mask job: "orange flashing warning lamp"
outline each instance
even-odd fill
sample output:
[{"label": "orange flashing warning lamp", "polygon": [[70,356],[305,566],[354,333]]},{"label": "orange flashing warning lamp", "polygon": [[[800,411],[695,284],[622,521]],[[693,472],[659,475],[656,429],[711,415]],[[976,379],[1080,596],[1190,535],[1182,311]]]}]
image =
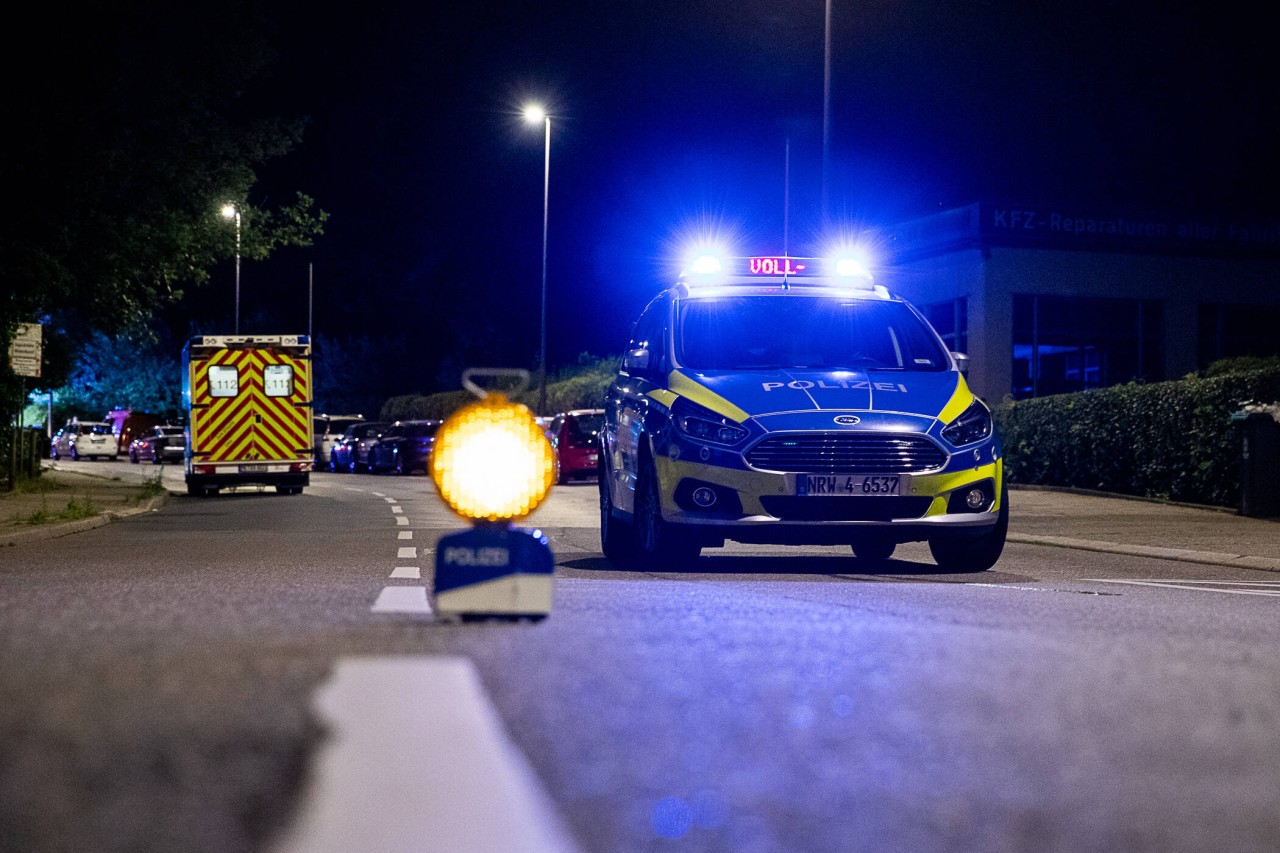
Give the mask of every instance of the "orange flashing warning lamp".
[{"label": "orange flashing warning lamp", "polygon": [[481,398],[452,414],[436,432],[429,472],[441,498],[451,510],[474,524],[471,529],[442,537],[437,544],[433,589],[438,613],[469,618],[542,618],[549,614],[555,562],[543,531],[518,529],[511,523],[530,515],[550,492],[555,480],[555,458],[552,446],[530,410],[499,393],[485,391],[473,382],[474,375],[518,376],[527,387],[527,370],[473,369],[463,373],[463,386]]},{"label": "orange flashing warning lamp", "polygon": [[555,481],[554,451],[531,411],[524,405],[512,402],[501,393],[487,392],[483,398],[462,408],[447,419],[436,433],[430,468],[431,477],[445,503],[460,516],[476,522],[510,522],[528,516],[548,495]]}]

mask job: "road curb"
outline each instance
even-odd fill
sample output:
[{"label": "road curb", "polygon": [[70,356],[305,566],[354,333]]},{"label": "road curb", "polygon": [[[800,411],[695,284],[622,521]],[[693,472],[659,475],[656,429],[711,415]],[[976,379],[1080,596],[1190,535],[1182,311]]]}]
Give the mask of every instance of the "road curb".
[{"label": "road curb", "polygon": [[145,500],[133,507],[105,510],[92,517],[70,521],[45,523],[0,532],[0,547],[16,546],[33,540],[42,541],[61,537],[101,527],[121,519],[153,511],[161,507],[167,500],[170,493],[166,491]]},{"label": "road curb", "polygon": [[1280,572],[1280,559],[1253,556],[1125,544],[1078,539],[1058,536],[1009,534],[1006,541],[1021,544],[1029,544],[1161,559],[1175,561]]}]

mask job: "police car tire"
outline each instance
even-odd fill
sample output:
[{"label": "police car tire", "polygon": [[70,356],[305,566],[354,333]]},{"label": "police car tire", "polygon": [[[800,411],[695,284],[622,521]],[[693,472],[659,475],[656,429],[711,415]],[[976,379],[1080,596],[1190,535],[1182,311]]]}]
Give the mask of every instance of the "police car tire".
[{"label": "police car tire", "polygon": [[636,553],[638,558],[648,563],[656,562],[661,565],[646,567],[655,569],[676,568],[695,561],[701,549],[696,542],[680,532],[662,518],[658,480],[655,468],[651,460],[642,465],[636,493],[635,527]]},{"label": "police car tire", "polygon": [[635,559],[636,553],[634,531],[631,526],[614,516],[612,504],[607,488],[607,480],[602,468],[599,479],[600,519],[601,529],[601,546],[603,555],[612,562],[623,564],[629,563]]},{"label": "police car tire", "polygon": [[957,572],[981,572],[990,569],[999,559],[1006,540],[1008,524],[1008,491],[1004,488],[1001,495],[1001,509],[996,524],[978,533],[960,532],[935,535],[929,539],[929,550],[941,569]]},{"label": "police car tire", "polygon": [[896,548],[896,542],[879,539],[866,539],[852,544],[852,549],[857,559],[866,561],[875,562],[887,560],[891,558]]}]

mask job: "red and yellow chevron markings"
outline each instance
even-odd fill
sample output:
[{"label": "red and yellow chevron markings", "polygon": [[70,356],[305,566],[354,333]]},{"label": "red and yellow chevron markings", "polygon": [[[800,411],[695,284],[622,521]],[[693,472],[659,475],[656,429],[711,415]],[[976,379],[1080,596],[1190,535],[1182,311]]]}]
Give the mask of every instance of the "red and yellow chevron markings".
[{"label": "red and yellow chevron markings", "polygon": [[[257,461],[297,461],[310,459],[311,450],[311,417],[306,405],[311,399],[309,362],[271,349],[220,350],[192,367],[192,429],[193,451],[201,462]],[[234,397],[213,397],[209,385],[209,368],[214,366],[234,367],[238,373],[239,389]],[[290,396],[269,396],[264,389],[264,369],[270,365],[286,365],[292,368],[293,386]]]}]

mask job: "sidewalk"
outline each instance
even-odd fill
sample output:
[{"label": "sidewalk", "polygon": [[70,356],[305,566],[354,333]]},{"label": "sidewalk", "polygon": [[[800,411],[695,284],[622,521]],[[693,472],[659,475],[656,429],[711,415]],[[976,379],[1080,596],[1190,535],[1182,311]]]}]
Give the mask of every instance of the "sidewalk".
[{"label": "sidewalk", "polygon": [[1174,504],[1153,500],[1046,487],[1013,487],[1010,498],[1011,518],[1008,542],[1038,544],[1233,567],[1280,571],[1280,519],[1247,518],[1230,509]]},{"label": "sidewalk", "polygon": [[[1047,488],[1014,486],[1010,495],[1011,517],[1008,541],[1182,561],[1280,572],[1280,519],[1245,518],[1233,510],[1192,506],[1097,493]],[[0,494],[0,547],[53,538],[100,526],[127,515],[157,510],[171,494],[185,494],[181,466],[126,465],[83,462],[69,463],[47,462],[36,489]],[[162,478],[165,491],[158,493],[146,483]],[[80,515],[87,507],[84,517],[58,518],[59,514]]]},{"label": "sidewalk", "polygon": [[[181,468],[176,473],[166,470],[173,466],[137,465],[122,466],[90,462],[59,462],[45,461],[41,478],[12,492],[0,492],[0,548],[59,537],[105,525],[119,518],[155,510],[164,503],[170,490],[176,491],[181,488]],[[148,481],[158,484],[162,476],[165,490],[157,492],[157,485],[148,485]]]}]

